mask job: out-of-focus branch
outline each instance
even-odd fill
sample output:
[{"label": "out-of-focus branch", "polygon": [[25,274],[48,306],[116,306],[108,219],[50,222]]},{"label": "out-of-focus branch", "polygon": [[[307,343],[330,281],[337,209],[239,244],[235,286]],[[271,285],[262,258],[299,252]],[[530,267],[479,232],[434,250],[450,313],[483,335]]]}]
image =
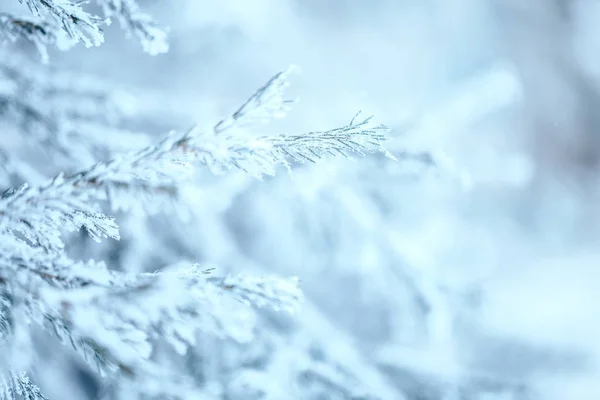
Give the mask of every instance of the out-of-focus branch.
[{"label": "out-of-focus branch", "polygon": [[41,54],[44,61],[47,61],[48,57],[46,50],[46,46],[51,45],[57,45],[59,41],[59,34],[56,29],[52,24],[32,18],[20,17],[16,17],[10,14],[4,13],[0,13],[0,42],[15,42],[20,39],[25,39],[33,43]]},{"label": "out-of-focus branch", "polygon": [[[40,150],[59,168],[67,173],[71,173],[100,160],[110,158],[116,153],[135,149],[150,143],[147,135],[123,129],[123,121],[131,110],[129,96],[111,85],[81,74],[67,73],[47,66],[41,67],[27,58],[7,55],[0,62],[0,114],[8,127],[17,129],[22,133],[21,140],[14,142],[25,147]],[[23,162],[8,151],[4,151],[1,155],[4,160],[6,178],[0,180],[0,185],[14,185],[26,182],[37,184],[41,183],[35,172],[34,167]],[[56,173],[45,168],[44,173]]]},{"label": "out-of-focus branch", "polygon": [[565,0],[533,0],[525,2],[517,0],[493,0],[495,14],[499,20],[500,31],[519,73],[524,93],[526,117],[530,124],[530,151],[537,165],[538,177],[558,176],[575,181],[585,180],[594,174],[600,164],[600,137],[597,133],[600,126],[598,110],[600,106],[600,96],[589,83],[574,58],[571,23],[569,16],[570,2]]}]

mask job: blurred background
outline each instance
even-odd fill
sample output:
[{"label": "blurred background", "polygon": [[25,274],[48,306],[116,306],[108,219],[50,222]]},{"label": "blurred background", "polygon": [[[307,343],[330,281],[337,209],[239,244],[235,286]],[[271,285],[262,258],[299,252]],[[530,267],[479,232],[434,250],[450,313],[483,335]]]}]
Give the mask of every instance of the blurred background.
[{"label": "blurred background", "polygon": [[[600,398],[600,311],[597,305],[600,268],[598,201],[600,50],[600,2],[593,0],[182,0],[175,2],[148,0],[139,2],[159,23],[170,27],[170,52],[153,57],[144,54],[134,40],[124,40],[118,27],[109,26],[103,47],[51,52],[51,66],[94,75],[129,94],[119,98],[124,111],[123,126],[157,137],[172,129],[182,131],[198,121],[209,126],[232,111],[271,76],[291,64],[300,65],[301,73],[293,76],[289,95],[300,99],[287,118],[253,130],[249,134],[299,133],[343,126],[360,110],[392,128],[389,149],[399,161],[373,156],[357,160],[330,159],[261,181],[233,172],[221,177],[202,172],[186,199],[193,216],[180,221],[171,216],[117,216],[123,229],[122,242],[99,245],[82,237],[73,237],[77,256],[107,259],[117,268],[150,271],[181,259],[214,262],[227,271],[256,271],[298,276],[307,299],[302,311],[293,317],[263,314],[252,341],[240,345],[229,339],[203,338],[203,345],[177,365],[193,370],[210,397],[228,399],[361,399],[454,400],[497,399],[590,400]],[[49,162],[40,167],[49,177],[57,167]]]}]

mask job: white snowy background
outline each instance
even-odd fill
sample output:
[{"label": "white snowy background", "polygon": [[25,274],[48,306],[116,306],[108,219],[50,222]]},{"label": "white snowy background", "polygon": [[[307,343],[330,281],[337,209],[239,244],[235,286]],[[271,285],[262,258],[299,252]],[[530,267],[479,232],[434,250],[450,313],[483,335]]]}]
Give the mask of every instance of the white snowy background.
[{"label": "white snowy background", "polygon": [[[600,310],[598,306],[600,273],[598,170],[600,114],[599,2],[592,0],[181,0],[140,2],[159,23],[170,27],[170,51],[154,57],[142,53],[137,42],[123,40],[119,27],[109,27],[104,46],[88,49],[78,46],[67,52],[51,51],[51,64],[97,75],[130,93],[131,125],[154,136],[186,128],[198,121],[210,124],[237,106],[272,74],[295,63],[301,72],[292,76],[291,96],[301,99],[287,117],[250,134],[294,133],[331,128],[345,124],[360,110],[392,128],[390,150],[401,160],[396,163],[377,159],[331,160],[261,181],[230,178],[216,198],[194,198],[193,204],[206,209],[176,234],[177,227],[157,218],[153,224],[160,237],[151,243],[148,225],[126,224],[118,260],[132,269],[147,269],[183,258],[223,261],[231,270],[244,271],[250,260],[262,271],[298,276],[307,298],[304,310],[290,319],[300,326],[297,338],[276,350],[283,360],[265,374],[268,386],[284,382],[293,362],[284,352],[316,337],[329,356],[360,375],[363,364],[347,354],[346,346],[370,365],[358,379],[383,398],[432,399],[497,399],[588,400],[600,398]],[[437,165],[425,169],[402,160],[402,150],[430,152]],[[483,386],[489,387],[464,394],[462,387]],[[90,243],[82,252],[99,252]]]}]

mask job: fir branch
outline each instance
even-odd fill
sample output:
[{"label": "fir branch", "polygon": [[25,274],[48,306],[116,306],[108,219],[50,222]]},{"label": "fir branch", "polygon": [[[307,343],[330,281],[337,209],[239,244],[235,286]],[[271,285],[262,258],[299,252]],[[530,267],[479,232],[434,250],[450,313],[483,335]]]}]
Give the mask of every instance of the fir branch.
[{"label": "fir branch", "polygon": [[[170,185],[189,177],[192,170],[190,161],[197,161],[217,172],[234,168],[238,168],[258,178],[275,173],[275,167],[280,164],[289,168],[292,162],[314,161],[326,154],[347,156],[351,153],[363,154],[367,152],[384,151],[383,144],[388,128],[382,125],[373,125],[371,117],[357,123],[353,121],[346,126],[322,132],[313,132],[302,135],[284,135],[256,138],[216,135],[224,130],[221,121],[215,128],[207,133],[201,133],[199,125],[178,136],[172,133],[156,145],[115,159],[106,163],[99,163],[86,170],[67,178],[60,175],[44,186],[38,187],[23,186],[19,189],[7,192],[0,201],[0,228],[18,231],[33,242],[48,248],[61,248],[60,231],[63,227],[72,230],[84,225],[95,240],[105,237],[119,238],[118,229],[113,220],[100,213],[94,202],[108,199],[111,188],[118,186],[122,188],[144,180],[151,185],[145,188]],[[260,101],[264,94],[281,91],[285,86],[280,78],[285,74],[278,74],[268,85],[260,89],[237,113],[236,121],[243,119],[244,113],[257,108],[273,109],[273,103]],[[274,96],[280,100],[276,102],[278,110],[286,104],[282,96]]]},{"label": "fir branch", "polygon": [[[270,277],[238,279],[236,285],[228,284],[226,280],[212,280],[207,277],[207,270],[195,265],[189,268],[174,267],[158,274],[115,274],[115,285],[100,286],[93,282],[88,285],[66,291],[47,288],[40,291],[44,304],[48,304],[48,310],[56,310],[52,321],[64,321],[63,331],[72,331],[79,341],[89,344],[112,364],[130,370],[132,374],[138,374],[138,370],[147,368],[152,347],[151,339],[160,337],[182,354],[196,342],[195,331],[230,337],[236,340],[245,341],[251,336],[253,324],[248,325],[251,310],[248,304],[226,302],[221,295],[226,291],[233,294],[232,300],[250,300],[249,293],[263,299],[261,306],[271,305],[276,309],[281,308],[281,301],[275,297],[277,293],[283,298],[300,298],[296,285]],[[285,308],[293,308],[292,303],[288,301]],[[44,311],[43,315],[54,315],[49,311]],[[243,283],[250,279],[251,285]],[[242,293],[244,285],[247,289]]]},{"label": "fir branch", "polygon": [[84,191],[78,191],[72,190],[77,183],[77,178],[65,179],[61,174],[44,186],[36,187],[29,187],[25,184],[20,189],[7,191],[0,199],[0,229],[5,231],[18,232],[36,246],[40,246],[48,251],[56,251],[63,248],[64,244],[60,238],[60,234],[63,229],[74,231],[84,226],[91,237],[96,241],[108,237],[119,239],[118,227],[112,218],[108,217],[101,213],[97,204],[89,201],[91,196]]},{"label": "fir branch", "polygon": [[104,39],[102,31],[99,26],[104,21],[98,17],[90,14],[83,10],[79,4],[66,0],[17,0],[21,3],[27,5],[31,12],[38,17],[44,18],[48,16],[54,20],[71,39],[81,43],[87,47],[98,46],[102,43]]},{"label": "fir branch", "polygon": [[104,263],[97,263],[92,260],[85,263],[72,261],[63,254],[49,254],[41,248],[32,248],[23,241],[9,235],[0,235],[0,283],[4,282],[5,289],[11,291],[0,297],[0,341],[10,340],[12,333],[12,314],[15,300],[24,309],[29,321],[33,321],[56,337],[65,345],[71,347],[102,375],[116,371],[119,367],[106,358],[93,343],[76,337],[57,312],[41,300],[39,295],[40,289],[49,285],[62,290],[85,287],[92,284],[106,287],[115,283],[114,276],[106,267]]},{"label": "fir branch", "polygon": [[[160,273],[132,274],[108,270],[104,264],[91,261],[85,263],[75,262],[62,255],[50,255],[40,249],[33,248],[28,251],[27,244],[6,234],[0,249],[0,278],[7,283],[11,282],[30,319],[58,338],[65,345],[71,347],[103,375],[119,371],[132,375],[138,375],[151,366],[149,359],[154,339],[162,338],[180,353],[195,344],[195,332],[200,331],[245,342],[252,336],[254,317],[249,303],[255,301],[256,306],[293,311],[302,297],[295,280],[285,280],[272,277],[234,277],[220,278],[209,276],[213,269],[203,268],[196,264],[190,267],[173,266]],[[5,313],[0,313],[0,322],[7,326],[6,336],[10,334],[10,303],[6,303]],[[16,274],[20,271],[26,272],[19,279]],[[223,297],[226,293],[230,301]]]},{"label": "fir branch", "polygon": [[57,310],[50,308],[42,302],[34,299],[27,302],[27,310],[32,320],[37,322],[37,324],[53,336],[58,339],[61,344],[73,350],[92,368],[102,377],[107,377],[117,372],[126,374],[130,374],[130,368],[122,364],[110,354],[106,352],[103,348],[93,341],[88,338],[81,338],[75,333],[65,321]]},{"label": "fir branch", "polygon": [[148,14],[141,12],[136,0],[95,0],[103,11],[105,19],[90,14],[81,7],[79,2],[64,0],[18,0],[28,6],[30,10],[39,20],[33,20],[25,18],[16,18],[9,15],[0,18],[0,33],[12,41],[22,37],[34,42],[45,60],[47,60],[46,45],[58,45],[62,50],[79,41],[87,47],[98,46],[103,43],[104,37],[100,25],[110,22],[112,18],[116,18],[128,35],[136,38],[142,45],[145,52],[153,55],[168,52],[167,30],[158,26]]},{"label": "fir branch", "polygon": [[[0,259],[5,274],[24,270],[40,282],[33,281],[37,298],[28,300],[33,321],[37,316],[43,326],[50,326],[63,343],[70,342],[77,349],[95,360],[100,359],[131,376],[143,375],[154,367],[149,360],[153,340],[161,337],[181,353],[194,343],[197,329],[244,342],[252,337],[254,315],[248,303],[292,311],[300,296],[294,282],[272,279],[239,277],[213,278],[196,269],[156,274],[126,275],[108,271],[104,268],[80,266],[62,254],[61,230],[84,226],[96,240],[105,237],[119,238],[115,222],[98,211],[97,202],[108,199],[114,204],[110,190],[115,187],[125,190],[139,185],[145,190],[159,188],[169,193],[193,159],[211,167],[243,169],[258,177],[272,172],[277,164],[287,165],[308,158],[307,153],[317,158],[326,153],[348,154],[382,150],[385,127],[371,125],[370,119],[325,132],[314,132],[306,135],[253,138],[229,136],[223,134],[242,124],[256,121],[255,115],[271,115],[288,106],[280,92],[284,86],[283,74],[279,74],[233,114],[230,123],[220,123],[204,134],[197,126],[181,135],[171,134],[156,145],[93,166],[86,170],[67,178],[61,175],[41,187],[24,187],[6,193],[0,200],[0,227],[5,237],[12,238]],[[28,242],[15,238],[14,233],[22,234]],[[7,274],[6,281],[15,282],[14,278]],[[222,299],[223,292],[231,295]]]},{"label": "fir branch", "polygon": [[7,282],[4,278],[0,276],[0,344],[3,344],[7,339],[11,332],[11,314],[10,312],[12,304],[9,294],[6,289]]},{"label": "fir branch", "polygon": [[284,99],[285,90],[290,86],[289,80],[289,76],[299,70],[297,66],[293,65],[287,69],[276,74],[253,94],[248,100],[231,115],[217,123],[213,129],[214,134],[217,135],[236,127],[249,126],[256,123],[265,123],[277,118],[284,118],[290,110],[292,106],[297,100]]},{"label": "fir branch", "polygon": [[345,126],[326,131],[319,131],[298,135],[265,136],[256,138],[230,136],[226,137],[204,136],[207,140],[201,145],[191,146],[191,151],[200,162],[210,167],[213,172],[218,173],[235,168],[242,170],[257,178],[261,178],[266,175],[274,175],[278,165],[282,165],[289,169],[292,163],[302,163],[309,162],[314,163],[325,155],[349,157],[353,153],[363,156],[367,153],[383,152],[389,157],[393,158],[392,154],[385,151],[383,144],[387,139],[385,135],[390,129],[383,125],[374,125],[370,117],[357,123],[353,122]]},{"label": "fir branch", "polygon": [[5,376],[0,376],[0,400],[17,400],[21,399],[28,400],[48,400],[48,398],[44,396],[36,385],[32,383],[27,374],[23,372],[19,373],[15,372],[10,372]]},{"label": "fir branch", "polygon": [[164,53],[168,51],[167,30],[158,26],[151,16],[145,13],[141,12],[139,6],[135,0],[95,0],[102,7],[105,17],[110,18],[116,18],[119,22],[122,28],[126,31],[128,35],[136,38],[141,44],[145,52],[154,55]]},{"label": "fir branch", "polygon": [[[104,263],[91,260],[85,262],[72,260],[62,253],[50,253],[40,247],[33,247],[9,234],[0,234],[0,252],[0,277],[7,281],[15,279],[15,273],[22,270],[38,277],[51,286],[63,289],[77,288],[92,285],[107,287],[115,284],[123,277],[115,277],[114,273],[108,270]],[[33,286],[26,290],[32,293],[36,290]]]}]

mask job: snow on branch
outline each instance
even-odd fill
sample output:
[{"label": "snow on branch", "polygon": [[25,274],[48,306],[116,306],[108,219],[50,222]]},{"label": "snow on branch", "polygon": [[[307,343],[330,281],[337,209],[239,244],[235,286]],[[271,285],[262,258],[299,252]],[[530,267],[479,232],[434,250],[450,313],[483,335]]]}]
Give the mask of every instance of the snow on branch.
[{"label": "snow on branch", "polygon": [[[237,168],[259,178],[265,175],[273,175],[278,164],[289,168],[292,162],[316,161],[327,154],[347,156],[352,153],[383,152],[389,155],[383,147],[388,127],[373,124],[370,117],[357,123],[353,120],[344,127],[298,135],[265,136],[257,138],[218,134],[225,131],[221,122],[212,130],[203,134],[197,126],[180,135],[172,133],[156,145],[116,158],[110,162],[96,164],[88,169],[70,177],[58,176],[45,185],[38,187],[23,186],[19,189],[6,192],[0,200],[0,229],[8,229],[17,231],[36,244],[49,248],[62,248],[59,231],[64,228],[74,230],[84,225],[95,241],[106,237],[119,238],[118,229],[113,220],[100,213],[96,201],[108,200],[114,208],[130,208],[136,199],[121,195],[130,188],[158,195],[166,195],[167,200],[177,196],[176,183],[190,176],[193,171],[192,161],[200,162],[215,172]],[[285,85],[281,78],[285,74],[278,74],[234,114],[236,121],[244,120],[246,114],[268,113],[285,108],[287,103],[280,94]]]},{"label": "snow on branch", "polygon": [[136,38],[141,44],[145,52],[154,55],[164,53],[168,51],[167,33],[166,29],[159,27],[149,14],[141,12],[139,6],[135,0],[95,0],[102,7],[104,14],[107,18],[116,18],[127,34]]},{"label": "snow on branch", "polygon": [[11,280],[20,272],[24,272],[29,276],[34,276],[39,279],[39,283],[44,282],[52,286],[66,289],[94,284],[107,287],[121,281],[123,277],[115,276],[113,272],[109,271],[104,263],[91,260],[87,262],[77,262],[69,258],[62,252],[50,253],[41,247],[31,247],[25,241],[7,233],[0,233],[0,280],[7,281]]},{"label": "snow on branch", "polygon": [[[94,240],[110,237],[119,240],[118,227],[113,219],[101,213],[97,202],[111,198],[120,187],[150,190],[158,196],[165,194],[170,197],[175,190],[170,184],[181,179],[189,165],[172,151],[176,146],[170,136],[157,145],[145,149],[137,153],[122,157],[106,163],[98,163],[87,170],[66,178],[62,175],[57,176],[44,186],[30,187],[26,184],[16,190],[12,189],[6,192],[0,199],[0,229],[18,232],[34,244],[41,246],[48,250],[56,250],[65,247],[59,236],[62,230],[77,230],[83,225]],[[148,181],[151,185],[144,186],[143,181]],[[123,201],[117,200],[116,205],[122,205]]]},{"label": "snow on branch", "polygon": [[21,37],[34,43],[40,52],[44,61],[48,59],[46,45],[56,45],[59,49],[64,50],[79,42],[87,47],[98,46],[103,43],[104,37],[101,25],[110,24],[113,18],[118,20],[121,26],[129,36],[135,37],[142,45],[144,51],[152,55],[164,53],[168,50],[167,30],[158,26],[154,20],[147,14],[142,12],[135,0],[95,0],[103,10],[104,18],[90,14],[81,5],[88,2],[65,0],[17,0],[21,3],[26,5],[33,14],[35,18],[17,17],[7,14],[0,14],[0,38],[14,42]]},{"label": "snow on branch", "polygon": [[[134,374],[147,369],[154,339],[161,338],[182,354],[195,343],[197,331],[228,337],[238,341],[251,340],[255,317],[249,305],[239,300],[245,298],[235,291],[239,289],[268,300],[261,305],[279,309],[280,301],[277,297],[299,300],[301,296],[296,284],[270,277],[264,278],[256,277],[241,279],[234,285],[224,284],[222,280],[208,278],[209,271],[196,265],[188,268],[175,267],[156,274],[123,274],[116,284],[109,286],[100,286],[93,282],[68,290],[46,287],[40,293],[41,300],[56,313],[55,318],[63,321],[74,336],[90,344],[113,364]],[[244,283],[246,279],[252,280],[250,286]]]},{"label": "snow on branch", "polygon": [[237,110],[233,114],[217,123],[213,129],[214,134],[219,134],[235,127],[251,125],[258,122],[263,123],[271,121],[272,119],[285,117],[291,108],[291,106],[296,100],[285,99],[284,94],[286,89],[290,86],[289,79],[290,75],[298,71],[298,67],[293,65],[287,69],[276,74],[264,85],[260,88]]},{"label": "snow on branch", "polygon": [[390,130],[385,125],[374,124],[371,116],[357,123],[353,121],[345,126],[325,131],[318,131],[297,135],[290,135],[266,136],[254,138],[230,136],[218,137],[207,135],[203,144],[191,147],[195,157],[202,163],[210,167],[213,172],[217,173],[236,168],[244,171],[255,177],[261,178],[266,175],[275,175],[277,165],[282,165],[289,169],[293,163],[315,162],[327,155],[349,157],[352,153],[363,156],[367,153],[382,152],[389,157],[394,157],[384,149],[383,144],[387,139],[386,134]]},{"label": "snow on branch", "polygon": [[277,74],[254,94],[247,102],[228,118],[221,121],[210,130],[204,131],[200,125],[195,126],[182,139],[186,148],[198,161],[208,166],[213,172],[217,173],[237,168],[259,179],[266,175],[274,175],[277,166],[282,165],[289,169],[292,163],[314,162],[326,155],[347,157],[352,154],[364,155],[366,153],[382,152],[389,157],[394,157],[382,147],[390,128],[383,125],[374,123],[372,116],[356,122],[357,115],[345,126],[325,131],[318,131],[295,135],[284,134],[273,136],[250,137],[240,134],[237,128],[259,122],[263,122],[286,115],[294,101],[285,99],[284,94],[285,90],[289,85],[288,76],[297,69],[293,66]]},{"label": "snow on branch", "polygon": [[[104,263],[91,260],[87,262],[76,262],[61,254],[50,254],[41,248],[30,247],[24,241],[7,234],[0,234],[0,287],[11,283],[12,297],[19,300],[30,321],[45,329],[67,346],[71,347],[104,376],[113,372],[141,373],[151,367],[148,360],[155,339],[161,338],[182,354],[195,343],[197,331],[245,342],[252,338],[256,317],[250,305],[292,312],[303,298],[295,279],[284,279],[273,277],[246,276],[221,278],[210,275],[214,269],[197,265],[187,266],[177,265],[156,273],[127,273],[109,270]],[[11,333],[11,311],[15,306],[4,296],[0,296],[0,337],[4,341]]]},{"label": "snow on branch", "polygon": [[97,203],[88,201],[90,197],[86,191],[76,190],[78,182],[76,178],[66,179],[61,174],[44,186],[36,187],[29,187],[25,185],[16,190],[8,190],[0,199],[0,230],[20,233],[35,246],[40,246],[49,251],[55,251],[63,248],[64,244],[60,238],[61,231],[64,229],[72,231],[84,226],[91,237],[95,240],[108,237],[119,239],[118,227],[113,219],[101,213]]},{"label": "snow on branch", "polygon": [[10,324],[8,314],[9,316],[10,304],[10,300],[6,297],[4,293],[0,292],[0,343],[3,342],[8,335],[10,331]]},{"label": "snow on branch", "polygon": [[10,289],[10,296],[0,296],[0,342],[11,341],[13,334],[13,323],[18,323],[13,316],[18,308],[23,312],[28,321],[44,329],[66,346],[70,347],[103,376],[119,370],[119,365],[115,363],[91,341],[78,337],[66,323],[58,311],[50,306],[39,297],[40,288],[51,287],[61,290],[68,290],[93,285],[107,287],[121,281],[120,277],[107,269],[104,263],[91,260],[87,262],[76,262],[61,254],[49,254],[41,248],[32,248],[22,241],[9,235],[0,235],[0,282],[6,289]]},{"label": "snow on branch", "polygon": [[20,399],[33,400],[48,400],[48,398],[44,396],[36,385],[32,383],[27,374],[23,372],[19,373],[15,372],[11,372],[5,376],[0,376],[0,400],[16,400]]},{"label": "snow on branch", "polygon": [[246,276],[213,277],[197,266],[189,268],[173,268],[157,274],[126,274],[108,270],[103,263],[77,263],[66,256],[60,235],[63,230],[74,230],[84,226],[94,240],[110,237],[119,240],[119,230],[114,220],[100,212],[99,202],[107,199],[114,208],[131,206],[140,192],[148,194],[149,201],[162,193],[176,198],[179,182],[192,172],[192,161],[204,164],[214,170],[241,169],[257,177],[274,173],[277,165],[291,166],[294,162],[315,161],[327,154],[348,156],[383,150],[386,127],[373,124],[370,118],[335,129],[299,135],[264,136],[257,138],[235,135],[237,127],[280,116],[289,106],[282,93],[287,83],[287,72],[276,75],[229,118],[204,132],[197,126],[181,134],[172,133],[155,145],[96,164],[81,172],[67,177],[60,175],[41,186],[27,186],[7,191],[0,199],[0,282],[10,283],[20,299],[28,299],[22,305],[30,320],[52,332],[63,344],[69,344],[102,372],[119,371],[128,377],[153,376],[164,380],[150,359],[154,342],[161,338],[182,354],[195,343],[197,330],[243,342],[252,338],[256,315],[250,305],[292,312],[302,298],[296,280]]},{"label": "snow on branch", "polygon": [[[107,200],[114,209],[131,208],[145,193],[150,208],[157,206],[159,197],[176,198],[181,182],[192,175],[194,162],[202,164],[217,172],[238,168],[256,177],[274,174],[279,164],[290,168],[293,163],[314,162],[326,155],[349,155],[381,152],[391,157],[383,147],[388,129],[369,118],[352,122],[340,128],[303,134],[253,137],[240,134],[239,127],[279,117],[289,109],[290,103],[284,96],[289,70],[276,75],[230,116],[205,131],[198,126],[182,133],[171,133],[156,144],[95,164],[80,172],[69,176],[61,174],[40,186],[24,186],[6,191],[0,198],[0,288],[9,287],[18,305],[8,307],[10,313],[25,312],[27,322],[39,325],[73,348],[103,373],[119,372],[120,376],[134,379],[139,387],[161,382],[153,391],[170,390],[163,382],[180,382],[159,369],[150,356],[159,338],[182,354],[195,344],[197,331],[245,342],[252,338],[257,316],[252,306],[293,312],[302,298],[297,280],[272,277],[240,276],[215,277],[205,268],[176,266],[154,274],[130,274],[109,270],[102,262],[74,262],[65,253],[61,233],[65,230],[76,230],[83,226],[93,239],[119,238],[119,229],[113,218],[102,213],[100,204]],[[11,336],[10,319],[0,314],[0,327],[7,326],[5,335]],[[173,385],[173,394],[184,384]],[[51,86],[47,86],[49,95],[55,95]]]},{"label": "snow on branch", "polygon": [[87,47],[98,46],[102,43],[104,39],[102,31],[99,26],[104,22],[101,18],[92,15],[83,10],[79,2],[73,2],[66,0],[19,0],[19,2],[24,3],[35,16],[42,18],[47,18],[53,21],[65,31],[72,40],[82,43]]}]

